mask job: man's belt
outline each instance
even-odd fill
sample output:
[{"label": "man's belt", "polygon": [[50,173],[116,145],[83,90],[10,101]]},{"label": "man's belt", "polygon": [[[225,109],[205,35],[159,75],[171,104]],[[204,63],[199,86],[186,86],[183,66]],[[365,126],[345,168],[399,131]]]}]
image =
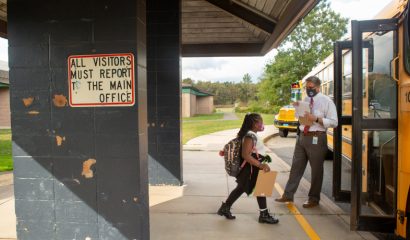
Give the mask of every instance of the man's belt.
[{"label": "man's belt", "polygon": [[302,131],[301,130],[301,134],[307,136],[311,135],[315,135],[325,133],[324,131],[309,132],[305,133]]}]

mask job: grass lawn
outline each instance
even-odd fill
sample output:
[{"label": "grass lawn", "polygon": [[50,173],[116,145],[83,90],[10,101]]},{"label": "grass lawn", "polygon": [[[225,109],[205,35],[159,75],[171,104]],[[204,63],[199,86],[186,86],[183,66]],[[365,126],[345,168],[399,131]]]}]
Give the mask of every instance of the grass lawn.
[{"label": "grass lawn", "polygon": [[[245,113],[236,113],[237,117],[241,120],[232,120],[213,122],[193,122],[183,123],[183,144],[186,144],[187,141],[193,138],[203,135],[215,132],[232,129],[236,128],[240,128],[242,126],[243,120]],[[265,125],[272,125],[274,121],[275,115],[261,114]]]},{"label": "grass lawn", "polygon": [[214,113],[212,114],[198,114],[193,117],[183,117],[182,121],[189,121],[206,120],[215,120],[222,119],[224,114],[222,113]]},{"label": "grass lawn", "polygon": [[183,144],[186,144],[187,141],[193,138],[210,133],[215,132],[232,129],[236,128],[240,128],[242,124],[242,120],[225,120],[227,121],[209,122],[191,122],[183,123],[183,127],[182,125],[183,131]]},{"label": "grass lawn", "polygon": [[9,171],[13,170],[12,154],[11,139],[11,130],[9,129],[0,129],[0,172]]},{"label": "grass lawn", "polygon": [[233,108],[216,108],[217,112],[220,113],[218,112],[225,113],[233,113]]},{"label": "grass lawn", "polygon": [[[274,124],[275,116],[277,115],[273,114],[259,114],[261,115],[263,119],[263,123],[266,125],[272,125]],[[245,117],[246,113],[236,113],[237,117],[241,120],[243,121],[244,117]]]}]

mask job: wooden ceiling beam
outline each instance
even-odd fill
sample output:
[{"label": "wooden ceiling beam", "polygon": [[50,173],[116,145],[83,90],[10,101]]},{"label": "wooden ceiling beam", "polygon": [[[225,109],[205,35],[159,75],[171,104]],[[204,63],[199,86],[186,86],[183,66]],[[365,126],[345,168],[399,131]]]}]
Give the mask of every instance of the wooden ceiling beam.
[{"label": "wooden ceiling beam", "polygon": [[7,27],[8,25],[6,21],[2,20],[0,20],[0,37],[7,39],[8,38],[7,35]]},{"label": "wooden ceiling beam", "polygon": [[182,57],[231,57],[236,56],[234,57],[247,56],[264,56],[260,53],[264,43],[222,43],[220,44],[182,44]]},{"label": "wooden ceiling beam", "polygon": [[271,35],[276,25],[277,20],[270,16],[241,2],[234,0],[202,0],[207,2],[224,11],[236,18],[253,26],[270,35]]}]

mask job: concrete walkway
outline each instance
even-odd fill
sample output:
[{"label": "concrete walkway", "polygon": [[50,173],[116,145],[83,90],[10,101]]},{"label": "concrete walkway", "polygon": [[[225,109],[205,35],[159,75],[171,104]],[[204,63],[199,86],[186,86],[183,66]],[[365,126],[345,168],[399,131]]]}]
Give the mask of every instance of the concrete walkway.
[{"label": "concrete walkway", "polygon": [[235,113],[224,113],[224,115],[222,119],[210,120],[197,120],[187,121],[183,121],[184,123],[187,122],[195,122],[212,121],[218,121],[235,120],[239,120],[239,119],[236,115]]},{"label": "concrete walkway", "polygon": [[16,220],[14,202],[14,195],[13,174],[12,170],[7,172],[1,172],[0,175],[0,239],[17,239],[16,232]]},{"label": "concrete walkway", "polygon": [[[217,152],[223,148],[225,143],[235,137],[239,129],[234,129],[209,134],[192,139],[184,147],[183,158],[184,180],[185,184],[181,187],[150,187],[150,211],[151,239],[157,240],[194,239],[291,239],[376,239],[368,232],[350,232],[349,227],[349,217],[335,204],[322,194],[322,200],[319,206],[309,209],[304,209],[301,204],[307,200],[307,195],[310,185],[307,181],[303,180],[296,194],[295,203],[291,211],[287,204],[281,204],[274,201],[274,198],[281,196],[278,191],[284,188],[289,175],[290,166],[267,149],[273,161],[270,165],[272,170],[278,171],[277,181],[278,185],[273,194],[268,200],[268,207],[281,222],[276,225],[258,224],[259,213],[256,198],[243,195],[234,205],[232,211],[238,218],[231,221],[217,215],[216,212],[222,203],[236,186],[235,179],[226,175],[224,168],[224,162]],[[266,130],[259,134],[263,139],[279,131],[273,126],[266,126]],[[299,221],[301,215],[311,227],[313,232],[304,229]]]},{"label": "concrete walkway", "polygon": [[[228,220],[215,214],[222,203],[236,186],[235,179],[226,175],[224,168],[224,162],[217,152],[223,148],[225,143],[236,136],[238,129],[233,129],[201,136],[187,142],[183,153],[184,185],[180,187],[160,186],[153,186],[149,187],[151,240],[181,240],[204,239],[211,240],[239,239],[243,240],[252,239],[376,239],[368,232],[350,232],[349,227],[349,217],[335,204],[322,194],[322,199],[319,206],[309,209],[302,208],[302,203],[306,200],[310,184],[303,179],[296,194],[294,205],[276,203],[273,199],[280,196],[279,192],[284,188],[289,175],[290,166],[269,150],[267,151],[274,161],[270,164],[271,170],[278,171],[277,184],[272,197],[268,198],[268,208],[281,221],[276,225],[258,224],[259,212],[255,197],[243,195],[233,206],[232,212],[237,216],[236,220]],[[0,239],[16,239],[16,232],[12,178],[12,172],[0,174],[0,190]],[[274,126],[266,126],[266,130],[259,135],[263,138],[278,132]],[[306,226],[310,226],[312,230],[306,230]]]},{"label": "concrete walkway", "polygon": [[239,120],[239,119],[236,115],[235,113],[224,113],[224,116],[222,120]]}]

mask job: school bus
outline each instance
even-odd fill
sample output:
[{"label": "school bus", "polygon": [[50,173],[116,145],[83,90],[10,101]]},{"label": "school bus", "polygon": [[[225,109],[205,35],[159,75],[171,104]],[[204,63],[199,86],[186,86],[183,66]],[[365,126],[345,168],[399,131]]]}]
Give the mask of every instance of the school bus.
[{"label": "school bus", "polygon": [[293,82],[291,89],[291,103],[295,102],[299,100],[300,102],[302,99],[302,81],[298,81],[294,83]]},{"label": "school bus", "polygon": [[[290,104],[290,105],[283,106],[279,111],[279,112],[280,113],[275,116],[274,125],[279,129],[279,133],[280,137],[287,137],[289,132],[296,132],[299,124],[298,123],[298,119],[294,116],[295,112],[295,110],[294,106]],[[301,81],[300,81],[293,83],[291,89],[291,103],[292,103],[298,100],[302,100],[301,85]]]},{"label": "school bus", "polygon": [[327,130],[328,148],[333,151],[334,164],[333,173],[333,196],[336,202],[351,203],[350,228],[354,231],[369,231],[393,233],[410,239],[410,222],[408,218],[410,211],[410,61],[409,35],[410,7],[409,1],[393,0],[371,20],[351,22],[352,36],[348,41],[338,41],[334,43],[334,52],[302,79],[302,98],[306,97],[306,77],[317,76],[321,81],[321,92],[334,100],[338,114],[338,128]]}]

